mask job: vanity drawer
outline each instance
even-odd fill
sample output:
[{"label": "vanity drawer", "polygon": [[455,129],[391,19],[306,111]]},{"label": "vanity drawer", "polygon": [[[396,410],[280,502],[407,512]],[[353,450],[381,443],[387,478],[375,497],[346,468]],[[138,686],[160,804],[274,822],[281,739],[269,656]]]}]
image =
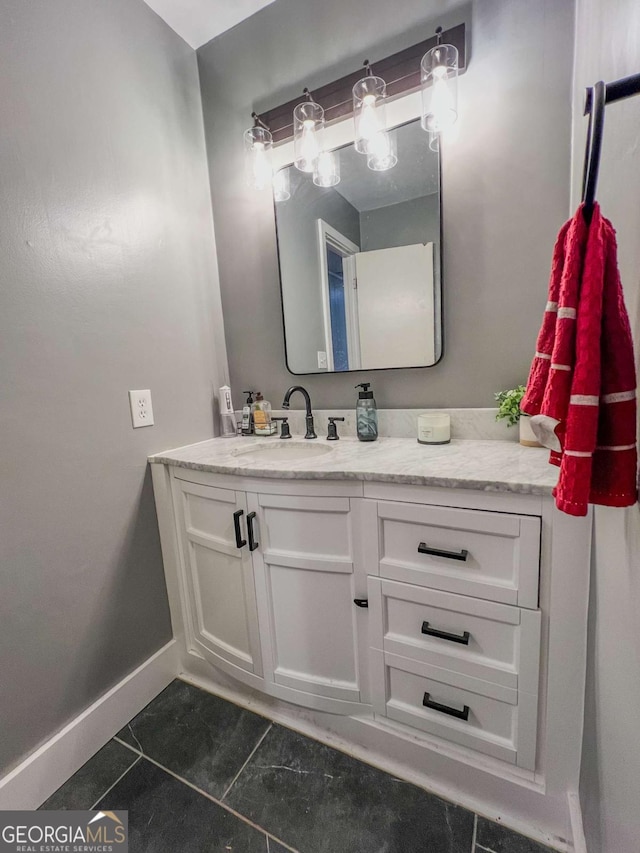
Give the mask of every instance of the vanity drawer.
[{"label": "vanity drawer", "polygon": [[537,694],[538,688],[541,614],[539,610],[530,610],[455,594],[377,578],[368,578],[371,647],[510,688]]},{"label": "vanity drawer", "polygon": [[537,710],[537,695],[508,688],[379,650],[372,650],[374,670],[373,703],[375,714],[529,770],[535,770]]},{"label": "vanity drawer", "polygon": [[489,600],[531,608],[537,608],[540,547],[540,521],[539,517],[393,502],[377,502],[379,561],[379,574],[385,578]]}]

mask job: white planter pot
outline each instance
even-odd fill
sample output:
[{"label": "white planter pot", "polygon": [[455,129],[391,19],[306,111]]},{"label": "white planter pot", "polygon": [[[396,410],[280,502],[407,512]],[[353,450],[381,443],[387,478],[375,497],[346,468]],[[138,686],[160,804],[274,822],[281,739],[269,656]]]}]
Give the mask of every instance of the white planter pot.
[{"label": "white planter pot", "polygon": [[529,416],[521,414],[519,421],[519,440],[521,445],[529,447],[541,447],[532,429]]}]

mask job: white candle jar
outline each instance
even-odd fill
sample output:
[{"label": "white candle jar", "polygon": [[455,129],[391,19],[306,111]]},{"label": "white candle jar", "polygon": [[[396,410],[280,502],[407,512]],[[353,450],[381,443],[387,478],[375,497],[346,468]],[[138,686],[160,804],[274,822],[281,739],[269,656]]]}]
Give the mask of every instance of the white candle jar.
[{"label": "white candle jar", "polygon": [[418,416],[417,437],[418,443],[425,444],[445,444],[450,442],[451,438],[450,419],[450,415],[445,412],[436,412],[424,412]]}]

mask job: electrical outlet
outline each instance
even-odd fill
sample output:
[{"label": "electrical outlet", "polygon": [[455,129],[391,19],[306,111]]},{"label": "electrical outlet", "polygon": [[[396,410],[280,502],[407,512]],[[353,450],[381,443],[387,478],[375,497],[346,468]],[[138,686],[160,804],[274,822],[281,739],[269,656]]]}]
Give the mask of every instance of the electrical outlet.
[{"label": "electrical outlet", "polygon": [[328,365],[327,357],[327,353],[324,351],[317,351],[317,355],[318,367],[320,369],[327,369]]},{"label": "electrical outlet", "polygon": [[151,396],[151,392],[148,390],[129,390],[129,394],[132,422],[133,428],[138,428],[154,425],[154,420]]}]

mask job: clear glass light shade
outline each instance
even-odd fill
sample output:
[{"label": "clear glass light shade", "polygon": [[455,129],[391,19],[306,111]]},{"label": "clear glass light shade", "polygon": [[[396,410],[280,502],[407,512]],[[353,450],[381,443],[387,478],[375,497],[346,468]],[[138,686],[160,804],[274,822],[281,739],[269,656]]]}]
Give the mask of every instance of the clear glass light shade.
[{"label": "clear glass light shade", "polygon": [[337,185],[340,181],[340,164],[337,152],[327,151],[322,151],[318,157],[313,175],[313,182],[316,186],[323,187],[331,187]]},{"label": "clear glass light shade", "polygon": [[290,175],[288,167],[275,172],[273,179],[273,190],[274,200],[277,202],[283,202],[289,200],[291,196],[290,187]]},{"label": "clear glass light shade", "polygon": [[305,101],[296,106],[293,113],[294,125],[294,162],[297,169],[304,172],[313,172],[319,155],[322,150],[322,137],[324,126],[324,111],[320,105],[312,101]]},{"label": "clear glass light shade", "polygon": [[369,142],[367,157],[367,164],[368,168],[374,171],[386,171],[394,167],[397,163],[396,143],[395,136],[384,130],[375,134]]},{"label": "clear glass light shade", "polygon": [[368,154],[369,145],[371,141],[377,134],[386,130],[386,110],[385,106],[386,90],[386,84],[383,79],[374,75],[369,75],[356,82],[353,88],[353,109],[355,128],[355,137],[354,144],[357,151],[364,154]]},{"label": "clear glass light shade", "polygon": [[252,188],[258,190],[263,190],[271,186],[273,174],[271,159],[272,135],[268,130],[259,126],[250,127],[244,134],[245,152],[245,167],[247,184]]},{"label": "clear glass light shade", "polygon": [[421,62],[422,112],[422,127],[431,133],[439,133],[446,130],[454,124],[457,118],[458,51],[453,45],[439,44],[426,53]]}]

